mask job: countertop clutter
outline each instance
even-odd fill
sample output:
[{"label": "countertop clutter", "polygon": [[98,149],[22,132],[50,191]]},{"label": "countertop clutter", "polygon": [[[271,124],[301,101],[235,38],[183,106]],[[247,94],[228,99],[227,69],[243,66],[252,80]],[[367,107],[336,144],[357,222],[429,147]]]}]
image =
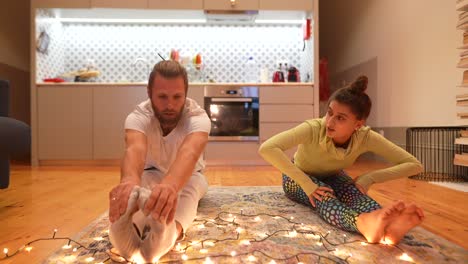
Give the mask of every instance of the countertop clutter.
[{"label": "countertop clutter", "polygon": [[[39,82],[35,85],[39,87],[44,86],[147,86],[147,82],[112,82],[108,83],[86,82],[67,82],[55,83],[43,82]],[[291,83],[283,82],[275,82],[271,83],[189,83],[189,86],[224,86],[222,85],[229,86],[260,86],[258,87],[266,86],[272,86],[279,87],[286,86],[284,87],[291,86],[311,86],[315,85],[311,82],[306,83],[304,82],[289,82]]]}]

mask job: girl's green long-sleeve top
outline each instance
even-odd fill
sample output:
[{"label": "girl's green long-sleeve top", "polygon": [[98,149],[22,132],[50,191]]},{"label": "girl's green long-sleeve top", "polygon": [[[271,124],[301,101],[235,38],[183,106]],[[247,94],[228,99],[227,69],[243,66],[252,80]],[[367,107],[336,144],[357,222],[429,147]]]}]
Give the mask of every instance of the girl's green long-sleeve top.
[{"label": "girl's green long-sleeve top", "polygon": [[[346,149],[335,147],[333,140],[326,135],[326,129],[325,118],[307,120],[296,127],[273,136],[262,144],[258,153],[268,162],[298,183],[308,196],[318,188],[306,174],[311,175],[319,179],[327,176],[334,175],[339,171],[352,165],[361,154],[371,152],[380,156],[391,162],[394,166],[369,172],[359,176],[356,182],[367,190],[372,184],[410,176],[422,172],[423,168],[421,163],[413,156],[400,147],[394,144],[366,126],[359,129],[353,134]],[[294,156],[294,164],[286,155],[284,151],[296,146],[299,146]]]}]

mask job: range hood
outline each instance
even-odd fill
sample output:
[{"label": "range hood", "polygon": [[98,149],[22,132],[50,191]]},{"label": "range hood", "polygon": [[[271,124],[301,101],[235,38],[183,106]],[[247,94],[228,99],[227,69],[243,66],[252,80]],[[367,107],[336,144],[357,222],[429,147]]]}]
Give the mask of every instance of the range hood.
[{"label": "range hood", "polygon": [[259,12],[258,10],[206,10],[204,11],[207,21],[210,22],[244,22],[249,23],[254,22]]}]

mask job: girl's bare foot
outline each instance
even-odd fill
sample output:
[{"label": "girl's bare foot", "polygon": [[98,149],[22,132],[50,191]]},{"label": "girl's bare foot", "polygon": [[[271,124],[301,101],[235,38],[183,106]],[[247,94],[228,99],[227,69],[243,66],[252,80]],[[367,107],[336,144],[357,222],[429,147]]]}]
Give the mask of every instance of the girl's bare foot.
[{"label": "girl's bare foot", "polygon": [[369,213],[361,213],[358,218],[356,223],[358,229],[361,233],[366,239],[370,243],[378,243],[384,238],[385,234],[385,229],[396,217],[400,216],[401,212],[405,209],[405,204],[401,201],[397,201],[390,205],[381,209],[376,210]]},{"label": "girl's bare foot", "polygon": [[420,224],[424,218],[424,215],[422,209],[414,204],[408,204],[401,214],[392,221],[389,224],[386,228],[384,232],[384,239],[386,243],[393,244],[398,244],[399,242],[409,230]]}]

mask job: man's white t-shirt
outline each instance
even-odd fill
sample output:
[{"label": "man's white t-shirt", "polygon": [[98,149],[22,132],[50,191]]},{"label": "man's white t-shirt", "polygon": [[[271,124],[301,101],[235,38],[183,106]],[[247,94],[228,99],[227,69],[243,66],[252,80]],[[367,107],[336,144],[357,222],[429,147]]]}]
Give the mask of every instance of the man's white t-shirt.
[{"label": "man's white t-shirt", "polygon": [[[177,125],[169,134],[164,137],[159,121],[155,116],[149,99],[139,104],[133,112],[129,114],[125,122],[125,129],[137,130],[145,134],[147,138],[147,152],[145,168],[155,167],[165,174],[175,160],[177,152],[186,136],[194,132],[205,132],[209,134],[211,127],[211,123],[204,109],[199,106],[194,100],[187,98],[185,103],[182,115]],[[194,172],[204,170],[205,164],[201,154],[194,168]]]}]

